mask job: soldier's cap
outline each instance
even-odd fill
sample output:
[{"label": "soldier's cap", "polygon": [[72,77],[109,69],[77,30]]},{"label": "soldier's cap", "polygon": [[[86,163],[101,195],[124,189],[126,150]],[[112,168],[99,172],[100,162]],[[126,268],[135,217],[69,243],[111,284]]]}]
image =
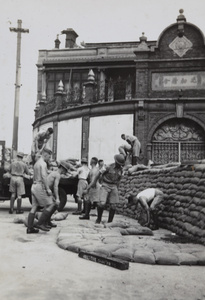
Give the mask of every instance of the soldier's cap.
[{"label": "soldier's cap", "polygon": [[67,172],[70,168],[70,164],[68,164],[65,160],[64,162],[63,160],[59,162],[59,166],[62,166]]},{"label": "soldier's cap", "polygon": [[42,150],[45,152],[51,155],[52,154],[52,150],[50,148],[46,147]]},{"label": "soldier's cap", "polygon": [[114,157],[115,162],[119,165],[124,166],[125,162],[125,159],[123,155],[121,154],[116,154]]},{"label": "soldier's cap", "polygon": [[17,157],[19,157],[23,158],[24,157],[24,153],[22,152],[17,152]]},{"label": "soldier's cap", "polygon": [[82,158],[81,161],[81,163],[88,163],[88,160],[86,158]]}]

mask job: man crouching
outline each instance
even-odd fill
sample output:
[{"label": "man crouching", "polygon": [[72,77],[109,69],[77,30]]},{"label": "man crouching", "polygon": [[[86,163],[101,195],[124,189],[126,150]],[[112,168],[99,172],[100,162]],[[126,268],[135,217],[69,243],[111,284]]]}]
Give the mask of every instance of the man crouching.
[{"label": "man crouching", "polygon": [[151,217],[152,217],[154,224],[154,229],[159,229],[158,220],[157,210],[157,206],[163,201],[164,197],[164,195],[162,191],[156,188],[149,188],[142,191],[135,196],[130,195],[128,198],[128,207],[133,206],[131,205],[136,205],[139,203],[146,212],[147,216],[147,223],[143,226],[149,226],[150,224]]}]

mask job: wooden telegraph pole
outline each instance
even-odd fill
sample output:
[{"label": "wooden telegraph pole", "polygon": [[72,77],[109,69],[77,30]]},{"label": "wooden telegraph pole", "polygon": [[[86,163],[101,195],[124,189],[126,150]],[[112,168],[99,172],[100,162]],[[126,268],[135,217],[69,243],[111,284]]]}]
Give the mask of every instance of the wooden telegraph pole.
[{"label": "wooden telegraph pole", "polygon": [[22,20],[18,20],[17,22],[18,24],[17,28],[12,28],[14,27],[9,28],[11,32],[16,32],[17,34],[17,46],[16,65],[16,73],[15,92],[15,99],[14,110],[13,129],[12,149],[12,157],[14,157],[17,151],[18,147],[18,135],[19,115],[19,105],[20,95],[20,91],[21,83],[20,85],[21,75],[21,33],[29,33],[29,29],[23,29],[22,26]]}]

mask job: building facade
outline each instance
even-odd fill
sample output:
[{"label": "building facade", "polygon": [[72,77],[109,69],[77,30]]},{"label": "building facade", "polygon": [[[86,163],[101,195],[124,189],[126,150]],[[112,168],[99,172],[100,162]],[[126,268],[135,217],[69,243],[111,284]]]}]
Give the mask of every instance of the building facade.
[{"label": "building facade", "polygon": [[35,111],[34,134],[39,130],[49,127],[53,127],[54,133],[51,143],[54,158],[58,159],[87,157],[96,156],[103,159],[108,163],[113,160],[113,156],[123,142],[120,137],[122,133],[136,135],[142,143],[142,153],[139,160],[144,163],[151,159],[157,164],[200,159],[205,158],[205,44],[204,35],[198,27],[187,22],[182,10],[176,21],[162,31],[157,41],[148,41],[144,34],[140,37],[140,41],[111,43],[83,43],[79,47],[76,43],[77,34],[72,28],[61,32],[66,35],[65,48],[61,49],[58,37],[55,41],[55,50],[39,50],[38,66],[38,93]]}]

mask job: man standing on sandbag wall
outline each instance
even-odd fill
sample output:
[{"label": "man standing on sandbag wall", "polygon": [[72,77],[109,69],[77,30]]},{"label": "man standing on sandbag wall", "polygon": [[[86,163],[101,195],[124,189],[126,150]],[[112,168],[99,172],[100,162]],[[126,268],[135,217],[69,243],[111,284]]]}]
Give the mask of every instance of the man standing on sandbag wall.
[{"label": "man standing on sandbag wall", "polygon": [[123,134],[122,133],[121,138],[126,141],[131,145],[132,149],[132,156],[133,154],[132,164],[135,165],[139,163],[139,156],[141,152],[141,144],[136,136],[131,135],[127,135]]},{"label": "man standing on sandbag wall", "polygon": [[10,207],[9,214],[13,214],[14,204],[17,195],[17,207],[16,214],[22,214],[23,210],[21,209],[22,201],[22,197],[25,193],[24,174],[30,174],[27,165],[22,161],[24,156],[23,152],[19,152],[18,151],[16,160],[13,161],[10,166],[11,178],[9,191],[11,192]]},{"label": "man standing on sandbag wall", "polygon": [[111,164],[112,165],[105,166],[100,170],[98,172],[93,182],[90,186],[90,188],[94,186],[101,175],[102,173],[102,186],[100,187],[99,202],[97,209],[98,212],[98,216],[96,222],[96,223],[100,225],[103,213],[103,212],[107,202],[109,202],[110,206],[108,221],[109,223],[112,222],[115,214],[116,206],[119,202],[118,187],[120,181],[123,173],[123,167],[125,163],[124,155],[118,154],[114,156],[115,163]]},{"label": "man standing on sandbag wall", "polygon": [[40,155],[39,156],[39,157],[47,143],[50,139],[52,134],[53,134],[53,128],[49,127],[46,131],[41,131],[37,133],[33,140],[31,151],[31,156],[33,164],[34,165],[36,161],[36,156]]},{"label": "man standing on sandbag wall", "polygon": [[156,188],[149,188],[142,191],[135,196],[129,196],[128,199],[128,207],[133,206],[131,205],[136,204],[137,206],[138,202],[146,212],[147,214],[147,223],[143,226],[149,226],[151,218],[152,218],[154,223],[154,227],[153,230],[159,229],[158,219],[157,210],[157,206],[163,201],[164,197],[164,195],[162,191]]},{"label": "man standing on sandbag wall", "polygon": [[43,212],[37,223],[36,227],[44,231],[50,231],[45,225],[49,219],[52,211],[55,205],[53,201],[51,188],[50,190],[47,179],[48,175],[47,164],[51,157],[52,152],[49,148],[44,148],[42,154],[42,155],[34,165],[33,184],[31,188],[32,200],[32,207],[28,217],[28,223],[27,234],[36,233],[40,231],[34,228],[33,225],[35,216],[38,206],[43,206],[44,208]]},{"label": "man standing on sandbag wall", "polygon": [[85,194],[84,203],[85,209],[85,213],[84,215],[79,217],[79,219],[84,220],[84,219],[89,220],[90,218],[90,212],[92,204],[98,204],[99,202],[99,197],[100,185],[98,179],[95,184],[94,186],[93,184],[94,180],[97,175],[99,171],[99,168],[97,167],[98,161],[99,160],[95,157],[93,157],[90,162],[91,168],[90,172],[89,173],[89,181],[90,183],[84,193]]},{"label": "man standing on sandbag wall", "polygon": [[82,158],[81,161],[82,166],[79,168],[77,170],[78,181],[77,194],[76,194],[78,206],[77,210],[74,213],[73,211],[73,215],[81,215],[82,211],[82,205],[84,194],[88,186],[88,181],[87,183],[88,176],[90,171],[88,167],[88,162],[86,158]]},{"label": "man standing on sandbag wall", "polygon": [[60,203],[59,194],[59,184],[61,176],[61,174],[66,174],[68,171],[71,165],[64,161],[60,161],[59,165],[58,166],[58,170],[53,171],[49,174],[47,179],[49,188],[50,188],[53,194],[53,200],[54,206],[52,210],[50,211],[50,215],[48,219],[47,218],[47,223],[45,224],[44,225],[49,228],[57,227],[57,225],[51,222],[51,217],[58,207]]}]

